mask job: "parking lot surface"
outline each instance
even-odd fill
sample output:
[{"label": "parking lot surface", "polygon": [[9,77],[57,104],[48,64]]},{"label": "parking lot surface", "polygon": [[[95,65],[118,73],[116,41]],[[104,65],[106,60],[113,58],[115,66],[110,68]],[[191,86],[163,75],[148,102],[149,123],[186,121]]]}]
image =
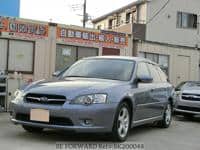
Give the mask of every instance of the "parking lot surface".
[{"label": "parking lot surface", "polygon": [[[162,129],[149,125],[138,127],[132,129],[128,138],[127,141],[132,142],[137,142],[145,144],[145,150],[200,150],[200,118],[188,119],[181,117],[174,117],[171,127],[167,129]],[[34,134],[25,132],[20,125],[16,126],[11,123],[9,119],[9,114],[5,113],[0,113],[0,149],[3,150],[56,150],[56,142],[63,142],[78,141],[85,142],[92,141],[101,142],[105,142],[109,141],[104,135],[71,133],[64,131],[46,130],[39,134]]]}]

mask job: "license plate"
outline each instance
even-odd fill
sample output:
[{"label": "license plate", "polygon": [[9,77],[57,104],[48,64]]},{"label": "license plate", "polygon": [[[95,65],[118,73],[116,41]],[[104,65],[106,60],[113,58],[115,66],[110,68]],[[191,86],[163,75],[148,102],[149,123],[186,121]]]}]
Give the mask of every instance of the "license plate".
[{"label": "license plate", "polygon": [[30,120],[33,121],[48,122],[49,122],[50,115],[49,114],[49,110],[39,109],[31,109],[30,116]]}]

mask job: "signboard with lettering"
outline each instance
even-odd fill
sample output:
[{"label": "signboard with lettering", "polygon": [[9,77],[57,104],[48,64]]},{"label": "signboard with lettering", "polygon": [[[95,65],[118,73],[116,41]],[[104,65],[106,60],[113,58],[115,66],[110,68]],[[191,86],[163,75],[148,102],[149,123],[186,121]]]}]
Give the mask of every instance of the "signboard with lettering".
[{"label": "signboard with lettering", "polygon": [[102,30],[98,32],[95,32],[83,30],[70,29],[66,28],[57,27],[57,39],[60,39],[66,42],[73,42],[87,44],[97,44],[100,46],[104,46],[119,47],[119,48],[128,46],[128,38],[126,34],[122,33],[115,32],[109,31],[104,31]]},{"label": "signboard with lettering", "polygon": [[28,37],[26,36],[33,37],[47,37],[48,35],[48,25],[37,24],[33,23],[25,22],[17,20],[14,18],[10,18],[0,17],[0,32],[6,32],[13,33],[17,36],[23,36]]}]

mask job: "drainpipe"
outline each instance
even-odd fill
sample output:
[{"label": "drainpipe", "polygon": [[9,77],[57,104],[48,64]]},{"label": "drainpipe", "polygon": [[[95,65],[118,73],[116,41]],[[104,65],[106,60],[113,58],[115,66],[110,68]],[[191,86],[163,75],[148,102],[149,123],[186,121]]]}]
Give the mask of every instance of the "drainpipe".
[{"label": "drainpipe", "polygon": [[[197,47],[196,47],[199,53],[199,59],[200,57],[200,40],[199,42],[200,38],[200,15],[198,15],[197,22]],[[199,81],[200,79],[200,59],[199,61]]]},{"label": "drainpipe", "polygon": [[200,31],[200,15],[198,15],[197,22],[197,35],[199,35]]}]

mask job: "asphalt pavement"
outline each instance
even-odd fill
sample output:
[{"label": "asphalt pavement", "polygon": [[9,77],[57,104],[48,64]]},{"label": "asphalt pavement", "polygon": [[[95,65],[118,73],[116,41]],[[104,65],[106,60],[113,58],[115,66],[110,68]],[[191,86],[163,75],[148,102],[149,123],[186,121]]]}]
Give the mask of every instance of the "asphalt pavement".
[{"label": "asphalt pavement", "polygon": [[[145,144],[145,150],[200,150],[200,118],[190,119],[186,119],[182,117],[174,117],[171,127],[167,129],[162,129],[149,125],[138,127],[132,129],[129,136],[127,140],[129,142],[137,142]],[[84,142],[92,141],[99,142],[109,142],[109,139],[105,135],[89,134],[80,134],[71,132],[52,130],[45,130],[44,132],[37,134],[28,133],[23,130],[21,126],[17,126],[12,124],[9,119],[9,114],[5,113],[0,113],[0,150],[56,150],[56,142],[69,142],[73,141]]]}]

